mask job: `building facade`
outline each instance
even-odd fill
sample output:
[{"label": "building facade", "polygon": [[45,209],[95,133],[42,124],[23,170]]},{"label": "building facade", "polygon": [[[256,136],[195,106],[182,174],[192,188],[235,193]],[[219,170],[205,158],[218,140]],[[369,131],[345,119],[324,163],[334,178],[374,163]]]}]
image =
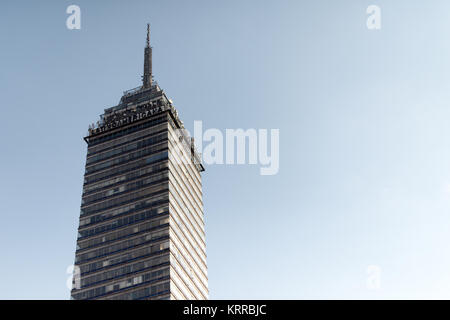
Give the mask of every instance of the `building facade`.
[{"label": "building facade", "polygon": [[150,45],[150,31],[148,25],[142,86],[125,92],[117,106],[105,109],[96,125],[89,126],[89,134],[85,138],[87,145],[87,154],[75,260],[75,269],[71,299],[110,299],[117,300],[142,299],[208,299],[208,288],[201,174],[204,170],[192,139],[187,134],[174,106],[152,77],[152,49]]}]

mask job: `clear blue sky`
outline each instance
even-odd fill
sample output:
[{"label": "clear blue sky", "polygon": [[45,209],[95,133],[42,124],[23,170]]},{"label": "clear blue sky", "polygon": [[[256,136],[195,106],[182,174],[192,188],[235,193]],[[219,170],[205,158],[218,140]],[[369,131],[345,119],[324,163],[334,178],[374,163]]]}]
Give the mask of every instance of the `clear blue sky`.
[{"label": "clear blue sky", "polygon": [[[202,120],[204,128],[280,128],[280,169],[277,176],[259,176],[259,166],[208,166],[203,178],[210,294],[212,299],[310,298],[450,298],[450,87],[450,1],[361,1],[206,1],[2,1],[0,8],[0,86],[1,90],[0,243],[0,298],[49,299],[68,299],[66,267],[73,264],[86,149],[83,138],[89,123],[96,121],[104,108],[117,105],[123,91],[140,85],[146,22],[151,22],[155,78],[173,101],[188,128],[193,129],[193,120]],[[382,28],[378,32],[366,29],[366,7],[372,3],[381,7]],[[66,29],[66,7],[72,3],[81,6],[81,31]],[[377,290],[366,289],[367,266],[374,265],[381,267],[381,287]]]}]

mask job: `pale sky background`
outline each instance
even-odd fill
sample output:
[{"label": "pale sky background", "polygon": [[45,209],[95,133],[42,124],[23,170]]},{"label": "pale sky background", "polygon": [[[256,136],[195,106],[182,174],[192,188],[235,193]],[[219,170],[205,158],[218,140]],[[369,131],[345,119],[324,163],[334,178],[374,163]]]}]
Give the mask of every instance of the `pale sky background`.
[{"label": "pale sky background", "polygon": [[[203,176],[210,299],[399,298],[450,298],[450,1],[375,0],[317,1],[21,1],[1,1],[0,10],[1,165],[0,170],[0,299],[69,299],[66,269],[74,260],[86,149],[83,139],[89,124],[97,120],[104,108],[117,105],[123,91],[140,85],[146,24],[151,21],[154,77],[172,99],[188,129],[193,129],[193,120],[202,120],[204,128],[280,128],[280,171],[276,176],[260,176],[258,165],[208,166]],[[381,7],[382,27],[378,32],[366,29],[366,9],[371,3]],[[72,3],[81,6],[81,30],[66,29],[66,7]],[[381,267],[381,288],[371,291],[366,287],[368,265]]]}]

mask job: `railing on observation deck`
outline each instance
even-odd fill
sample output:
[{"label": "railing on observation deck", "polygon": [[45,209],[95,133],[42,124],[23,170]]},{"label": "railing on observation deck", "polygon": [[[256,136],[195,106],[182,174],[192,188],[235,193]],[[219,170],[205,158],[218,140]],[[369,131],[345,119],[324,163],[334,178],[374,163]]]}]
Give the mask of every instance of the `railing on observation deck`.
[{"label": "railing on observation deck", "polygon": [[[123,96],[129,96],[137,93],[143,91],[149,90],[151,88],[145,88],[142,86],[138,86],[138,87],[127,90],[123,92]],[[158,85],[156,81],[152,81],[152,88],[154,85]]]}]

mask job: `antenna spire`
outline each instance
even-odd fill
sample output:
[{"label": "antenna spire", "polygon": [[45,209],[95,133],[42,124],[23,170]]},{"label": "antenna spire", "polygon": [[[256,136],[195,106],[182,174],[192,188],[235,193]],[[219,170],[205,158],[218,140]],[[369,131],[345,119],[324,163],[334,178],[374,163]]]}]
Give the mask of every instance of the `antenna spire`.
[{"label": "antenna spire", "polygon": [[144,73],[142,77],[143,83],[143,87],[146,88],[151,88],[152,84],[152,49],[150,46],[150,24],[147,24],[147,34],[145,51],[144,58]]},{"label": "antenna spire", "polygon": [[147,48],[150,47],[150,25],[148,22],[147,27],[147,31],[146,46]]}]

